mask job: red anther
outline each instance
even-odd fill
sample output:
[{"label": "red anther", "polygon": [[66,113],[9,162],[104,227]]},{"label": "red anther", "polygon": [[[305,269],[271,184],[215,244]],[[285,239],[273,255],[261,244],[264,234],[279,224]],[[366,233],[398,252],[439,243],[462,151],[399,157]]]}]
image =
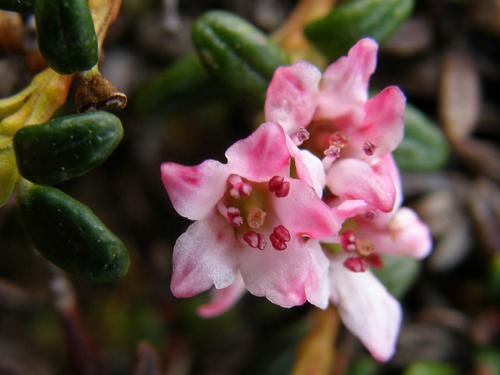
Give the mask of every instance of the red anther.
[{"label": "red anther", "polygon": [[235,207],[228,207],[227,209],[227,213],[226,215],[228,222],[235,226],[239,226],[244,223],[243,222],[243,218],[242,217],[239,209]]},{"label": "red anther", "polygon": [[353,231],[349,230],[348,230],[341,234],[341,245],[344,250],[348,252],[352,252],[356,251],[356,242],[357,238]]},{"label": "red anther", "polygon": [[348,142],[348,138],[344,133],[340,132],[334,132],[329,138],[329,144],[332,146],[336,146],[341,149],[347,146]]},{"label": "red anther", "polygon": [[276,250],[281,251],[285,250],[287,247],[286,242],[282,240],[273,232],[269,237],[270,240],[272,245]]},{"label": "red anther", "polygon": [[366,257],[365,260],[369,266],[376,269],[379,269],[383,267],[383,261],[379,254],[375,253],[373,253]]},{"label": "red anther", "polygon": [[278,190],[280,188],[284,181],[284,178],[276,175],[269,180],[268,184],[268,188],[270,192],[274,192]]},{"label": "red anther", "polygon": [[289,194],[290,186],[289,182],[285,182],[287,181],[283,182],[279,189],[275,192],[276,197],[285,197]]},{"label": "red anther", "polygon": [[228,182],[230,185],[229,193],[233,198],[237,199],[241,198],[242,195],[248,197],[252,192],[252,186],[248,183],[244,182],[242,178],[240,176],[236,175],[231,175],[228,180]]},{"label": "red anther", "polygon": [[328,156],[336,159],[340,156],[341,148],[337,146],[333,145],[331,145],[323,152],[325,156]]},{"label": "red anther", "polygon": [[358,257],[351,257],[346,259],[343,263],[344,267],[348,269],[353,272],[365,272],[367,268],[366,262],[362,259]]},{"label": "red anther", "polygon": [[364,153],[368,156],[372,156],[373,155],[376,148],[376,146],[373,142],[369,141],[365,141],[363,145],[363,149]]},{"label": "red anther", "polygon": [[279,225],[273,229],[273,234],[279,239],[284,242],[286,242],[290,241],[291,237],[289,232],[283,225]]},{"label": "red anther", "polygon": [[259,233],[252,231],[248,231],[250,232],[245,233],[243,237],[244,241],[251,247],[253,248],[257,248],[263,251],[266,245],[266,241],[263,235]]},{"label": "red anther", "polygon": [[310,133],[304,128],[299,128],[295,134],[294,140],[297,145],[301,145],[304,142],[310,138]]},{"label": "red anther", "polygon": [[289,194],[290,186],[289,182],[285,181],[283,177],[279,176],[274,176],[269,180],[268,184],[268,188],[270,192],[274,192],[277,197],[285,197]]}]

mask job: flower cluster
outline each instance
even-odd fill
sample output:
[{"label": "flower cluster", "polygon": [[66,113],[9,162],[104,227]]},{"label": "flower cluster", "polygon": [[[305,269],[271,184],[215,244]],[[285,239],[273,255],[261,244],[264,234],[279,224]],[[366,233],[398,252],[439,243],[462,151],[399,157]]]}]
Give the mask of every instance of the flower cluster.
[{"label": "flower cluster", "polygon": [[377,360],[383,361],[392,357],[401,319],[400,305],[368,269],[383,266],[381,254],[424,258],[432,248],[429,231],[412,210],[401,206],[400,176],[391,154],[402,140],[405,97],[397,87],[388,87],[372,98],[368,98],[368,81],[375,69],[377,45],[372,39],[362,39],[346,55],[329,66],[323,74],[313,65],[303,62],[277,69],[268,89],[265,106],[266,122],[247,138],[237,142],[226,151],[227,165],[211,159],[191,168],[168,162],[161,165],[162,180],[173,206],[180,215],[195,221],[177,241],[174,248],[171,290],[176,297],[190,297],[214,287],[212,301],[198,309],[202,317],[217,316],[232,306],[246,290],[256,296],[263,296],[284,308],[309,303],[325,309],[329,303],[336,305],[344,323],[358,337]]}]

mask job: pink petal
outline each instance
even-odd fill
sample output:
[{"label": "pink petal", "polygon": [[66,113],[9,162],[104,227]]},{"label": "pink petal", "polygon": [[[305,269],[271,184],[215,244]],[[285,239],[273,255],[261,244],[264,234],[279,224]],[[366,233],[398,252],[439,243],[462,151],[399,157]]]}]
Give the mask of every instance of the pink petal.
[{"label": "pink petal", "polygon": [[246,290],[241,275],[240,277],[239,273],[234,283],[227,287],[222,289],[216,289],[212,290],[212,298],[210,302],[199,307],[198,310],[198,315],[204,318],[214,318],[224,313],[232,307],[243,295]]},{"label": "pink petal", "polygon": [[393,177],[384,162],[380,161],[373,166],[361,160],[357,159],[347,158],[335,162],[329,169],[327,173],[327,185],[332,193],[344,200],[364,200],[373,208],[385,212],[390,212],[393,208],[396,198],[396,187],[394,186]]},{"label": "pink petal", "polygon": [[361,121],[363,117],[363,107],[368,97],[368,82],[375,69],[378,44],[372,39],[366,38],[361,40],[348,51],[348,56],[342,57],[328,67],[323,76],[323,85],[318,98],[318,106],[316,118],[329,119],[334,119],[348,115],[352,116],[354,122],[357,123]]},{"label": "pink petal", "polygon": [[346,200],[337,206],[332,208],[332,210],[337,217],[342,221],[360,215],[362,215],[370,211],[370,206],[363,200]]},{"label": "pink petal", "polygon": [[375,359],[381,362],[388,361],[393,355],[401,321],[401,308],[397,300],[392,297],[381,283],[369,271],[357,273],[347,270],[342,263],[346,256],[339,256],[331,261],[330,269],[331,285],[333,291],[332,300],[338,307],[342,320],[349,330],[359,338]]},{"label": "pink petal", "polygon": [[405,97],[401,91],[395,85],[387,88],[376,96],[368,100],[365,106],[365,116],[361,128],[357,131],[355,136],[351,135],[351,140],[357,143],[355,146],[359,154],[366,156],[363,150],[367,142],[371,142],[375,147],[373,153],[370,157],[382,156],[395,150],[402,140],[404,131],[404,125]]},{"label": "pink petal", "polygon": [[369,240],[374,244],[377,251],[381,253],[393,255],[409,256],[417,259],[421,259],[425,257],[430,253],[432,246],[431,234],[428,227],[421,221],[413,210],[403,207],[397,211],[387,226],[381,228],[368,221],[360,220],[356,221],[357,226],[356,231],[358,236]]},{"label": "pink petal", "polygon": [[237,260],[236,242],[234,238],[233,228],[218,214],[214,212],[205,219],[195,222],[188,227],[187,231],[178,238],[174,247],[173,260],[173,272],[171,284],[172,293],[177,297],[190,297],[207,290],[214,286],[219,289],[227,287],[235,281]]},{"label": "pink petal", "polygon": [[208,160],[196,166],[190,167],[183,166],[175,163],[168,162],[161,165],[161,175],[164,186],[175,209],[180,215],[192,220],[199,220],[204,218],[214,207],[219,200],[223,197],[226,186],[226,181],[229,175],[226,166],[214,160]]},{"label": "pink petal", "polygon": [[307,300],[321,308],[325,308],[328,303],[328,275],[326,271],[328,267],[328,260],[322,251],[317,241],[310,240],[303,244],[293,237],[284,251],[277,251],[268,245],[263,251],[247,248],[240,252],[240,271],[248,291],[257,296],[264,296],[274,303],[283,307],[290,307],[303,304]]},{"label": "pink petal", "polygon": [[276,123],[280,125],[284,128],[286,134],[291,135],[299,129],[307,127],[311,121],[315,111],[316,105],[316,97],[318,92],[321,73],[314,65],[301,61],[291,66],[281,67],[276,70],[267,91],[265,106],[266,121]]},{"label": "pink petal", "polygon": [[272,123],[264,123],[257,128],[257,130],[248,137],[233,144],[226,152],[226,156],[228,160],[228,166],[232,173],[236,174],[256,182],[266,181],[275,175],[288,175],[290,156],[287,146],[285,135],[283,130],[279,125]]},{"label": "pink petal", "polygon": [[306,183],[314,189],[319,197],[322,196],[326,178],[322,161],[310,152],[307,150],[302,150],[297,147],[289,137],[287,137],[287,144],[290,153],[294,159],[295,166],[298,178]]},{"label": "pink petal", "polygon": [[311,238],[320,239],[337,234],[340,229],[341,223],[333,214],[327,205],[322,201],[311,187],[301,180],[289,179],[290,191],[286,198],[273,198],[272,203],[279,220],[292,233],[305,235]]}]

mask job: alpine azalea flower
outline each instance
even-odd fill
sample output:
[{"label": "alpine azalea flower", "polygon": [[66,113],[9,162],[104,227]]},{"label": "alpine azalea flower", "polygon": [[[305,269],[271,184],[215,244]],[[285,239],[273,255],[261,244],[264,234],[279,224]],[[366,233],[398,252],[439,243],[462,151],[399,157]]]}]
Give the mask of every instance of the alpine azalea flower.
[{"label": "alpine azalea flower", "polygon": [[373,211],[365,201],[356,200],[346,201],[332,208],[338,218],[345,221],[344,228],[341,232],[339,241],[342,251],[330,256],[331,302],[337,306],[344,324],[358,337],[377,361],[386,361],[393,355],[401,319],[401,308],[398,301],[390,295],[377,278],[369,271],[368,267],[379,268],[383,266],[380,254],[411,257],[421,259],[429,254],[431,247],[431,238],[429,229],[419,219],[412,209],[401,207],[401,185],[398,170],[391,156],[387,155],[381,161],[388,172],[396,189],[396,201],[390,213]]},{"label": "alpine azalea flower", "polygon": [[253,295],[266,297],[272,302],[284,307],[299,305],[307,301],[322,308],[327,306],[329,293],[328,270],[329,262],[322,250],[318,240],[337,234],[340,227],[328,207],[309,184],[290,176],[291,157],[283,129],[274,123],[265,123],[246,139],[238,141],[226,151],[227,165],[210,159],[192,168],[168,162],[161,165],[162,180],[173,206],[180,215],[195,221],[177,241],[174,247],[171,289],[176,297],[190,297],[214,287],[218,289],[227,288],[215,302],[200,311],[201,315],[212,316],[226,308],[240,295],[243,286]]},{"label": "alpine azalea flower", "polygon": [[389,175],[380,159],[394,150],[402,139],[404,125],[403,121],[405,102],[405,97],[397,87],[392,86],[385,89],[375,97],[368,99],[368,81],[374,71],[376,63],[377,44],[374,40],[366,38],[359,41],[349,52],[347,56],[341,58],[329,66],[323,75],[315,66],[303,61],[290,66],[278,68],[275,73],[268,89],[265,106],[266,120],[280,124],[293,142],[302,148],[307,149],[323,160],[327,175],[326,183],[332,193],[342,200],[364,199],[377,209],[387,213],[394,206],[395,188],[391,184]]}]

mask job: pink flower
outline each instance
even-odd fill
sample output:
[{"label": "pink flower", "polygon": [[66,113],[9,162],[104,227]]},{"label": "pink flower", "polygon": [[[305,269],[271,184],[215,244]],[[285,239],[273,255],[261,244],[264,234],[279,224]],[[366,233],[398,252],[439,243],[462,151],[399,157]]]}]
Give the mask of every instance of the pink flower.
[{"label": "pink flower", "polygon": [[278,68],[275,73],[268,89],[265,106],[266,120],[280,124],[285,130],[286,134],[297,144],[323,159],[327,173],[326,184],[333,194],[344,200],[357,199],[364,199],[380,211],[388,212],[393,207],[395,198],[395,187],[391,186],[389,175],[380,159],[394,150],[403,138],[405,97],[397,87],[390,86],[373,98],[368,99],[368,81],[375,69],[377,46],[375,41],[367,38],[359,41],[349,52],[347,56],[341,58],[327,68],[323,76],[316,67],[306,62],[299,62],[291,66]]},{"label": "pink flower", "polygon": [[399,304],[368,269],[370,266],[378,268],[383,266],[380,254],[399,256],[409,256],[420,260],[429,254],[432,245],[430,232],[427,226],[423,224],[413,210],[405,207],[401,208],[401,192],[399,175],[392,156],[388,155],[381,159],[396,189],[396,197],[394,207],[387,213],[374,211],[367,202],[359,200],[347,200],[332,208],[338,218],[346,221],[345,229],[341,233],[338,241],[343,251],[330,257],[331,300],[338,308],[343,321],[350,330],[358,336],[376,360],[385,361],[393,356],[401,319],[401,309]]},{"label": "pink flower", "polygon": [[265,123],[246,139],[237,142],[226,151],[227,165],[213,160],[208,160],[194,167],[187,167],[172,163],[164,163],[161,167],[162,179],[173,206],[180,215],[195,221],[177,241],[174,247],[171,289],[176,297],[190,297],[211,288],[226,289],[219,301],[201,311],[202,315],[211,316],[229,306],[241,293],[243,285],[253,295],[266,297],[272,302],[284,307],[303,304],[306,300],[322,308],[327,307],[329,294],[328,271],[328,260],[322,250],[318,239],[337,234],[339,226],[329,208],[306,182],[290,177],[290,164],[291,158],[287,145],[287,140],[282,128],[275,124]]}]

